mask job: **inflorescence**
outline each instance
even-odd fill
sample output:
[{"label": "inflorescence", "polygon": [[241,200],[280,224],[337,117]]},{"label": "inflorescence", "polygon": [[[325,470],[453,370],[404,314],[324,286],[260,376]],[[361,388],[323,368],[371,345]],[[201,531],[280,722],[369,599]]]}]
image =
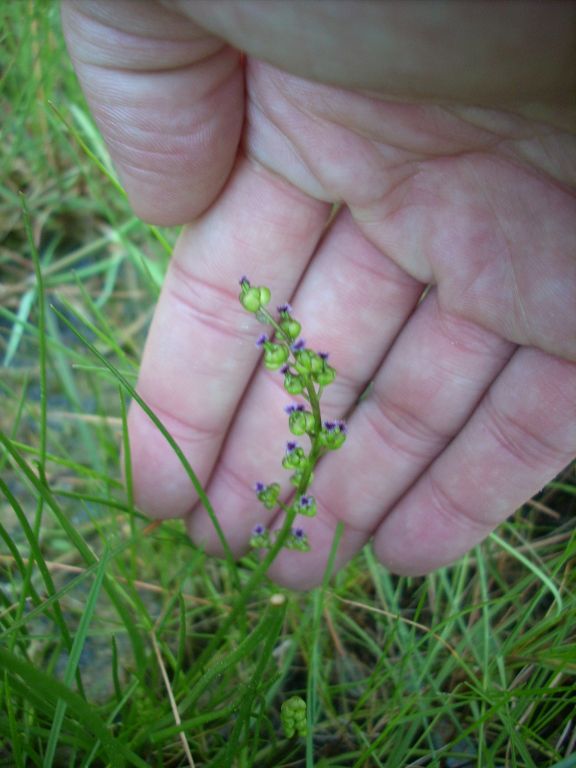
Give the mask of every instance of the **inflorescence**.
[{"label": "inflorescence", "polygon": [[[294,437],[307,436],[310,444],[307,450],[294,439],[286,444],[282,467],[292,473],[290,479],[296,489],[293,498],[289,505],[280,500],[281,486],[276,482],[267,485],[259,480],[254,487],[257,498],[267,510],[281,509],[286,513],[292,527],[284,543],[285,548],[308,552],[310,546],[303,528],[292,524],[298,515],[313,517],[317,511],[316,501],[309,492],[315,466],[323,453],[340,448],[346,439],[346,424],[342,421],[325,421],[321,417],[320,401],[324,388],[335,380],[336,371],[328,362],[328,353],[316,352],[308,348],[304,339],[300,337],[301,325],[294,317],[289,303],[277,307],[278,317],[274,317],[266,308],[271,298],[270,290],[266,286],[254,287],[245,276],[240,279],[241,290],[239,298],[243,307],[272,330],[260,335],[255,343],[263,352],[264,367],[272,371],[279,371],[284,377],[284,388],[292,396],[301,396],[307,404],[293,402],[285,407],[289,428]],[[253,528],[250,544],[257,548],[271,548],[274,534],[262,523]]]}]

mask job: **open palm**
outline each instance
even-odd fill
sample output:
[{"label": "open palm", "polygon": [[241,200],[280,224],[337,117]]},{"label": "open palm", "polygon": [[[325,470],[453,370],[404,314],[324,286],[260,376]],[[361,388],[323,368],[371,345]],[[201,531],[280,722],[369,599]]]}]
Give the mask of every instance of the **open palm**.
[{"label": "open palm", "polygon": [[[422,573],[455,559],[485,535],[570,460],[576,450],[576,138],[566,127],[566,110],[546,107],[535,120],[533,104],[501,109],[467,105],[462,99],[364,95],[335,70],[313,71],[318,83],[306,79],[255,58],[240,59],[223,38],[250,51],[250,44],[222,29],[221,4],[213,19],[204,3],[191,4],[199,18],[195,22],[145,6],[149,20],[134,34],[119,3],[114,21],[100,11],[109,4],[81,4],[64,7],[69,42],[78,70],[137,212],[159,223],[195,222],[184,229],[174,254],[144,354],[138,390],[174,435],[203,483],[234,552],[241,553],[263,513],[254,496],[253,483],[276,481],[288,432],[283,407],[288,401],[278,374],[261,372],[254,340],[260,328],[237,304],[238,280],[242,274],[270,287],[279,304],[289,300],[312,348],[328,351],[339,378],[324,397],[326,417],[347,418],[350,434],[344,449],[322,460],[313,485],[320,512],[305,528],[315,554],[283,553],[273,566],[272,576],[294,587],[308,587],[320,581],[338,520],[346,525],[337,560],[341,564],[373,536],[377,557],[397,572]],[[133,407],[130,420],[136,492],[140,507],[154,516],[185,516],[193,539],[217,554],[217,537],[176,457],[140,410]],[[290,51],[279,50],[279,63],[290,69]],[[367,76],[366,89],[378,90]],[[351,71],[361,84],[365,74]]]}]

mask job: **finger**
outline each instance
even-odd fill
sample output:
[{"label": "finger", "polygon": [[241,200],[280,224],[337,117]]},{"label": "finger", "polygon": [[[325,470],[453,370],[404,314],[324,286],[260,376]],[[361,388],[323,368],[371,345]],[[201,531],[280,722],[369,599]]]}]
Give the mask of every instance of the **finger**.
[{"label": "finger", "polygon": [[113,160],[136,213],[147,221],[164,225],[180,224],[191,220],[209,205],[225,182],[235,158],[243,119],[243,80],[238,53],[185,17],[149,0],[65,0],[62,6],[63,24],[69,49],[78,75],[97,123],[107,143]]},{"label": "finger", "polygon": [[[248,274],[256,284],[268,284],[276,295],[290,295],[321,235],[330,207],[311,199],[283,180],[242,159],[215,205],[181,236],[169,268],[145,348],[138,386],[139,393],[158,415],[179,444],[201,481],[206,483],[231,420],[256,365],[258,352],[253,340],[258,323],[243,310],[238,300],[240,275]],[[197,498],[187,476],[174,453],[138,406],[130,411],[130,434],[136,501],[145,512],[158,517],[180,516],[189,511]]]},{"label": "finger", "polygon": [[375,553],[394,572],[414,575],[427,572],[453,561],[485,537],[492,529],[566,466],[576,454],[576,365],[534,349],[524,348],[518,351],[495,383],[466,427],[406,496],[400,501],[378,529],[374,541]]},{"label": "finger", "polygon": [[337,523],[341,521],[346,525],[336,563],[340,566],[366,542],[381,520],[460,430],[514,350],[512,345],[491,332],[446,312],[439,304],[437,291],[433,289],[419,306],[401,333],[375,379],[372,392],[356,409],[349,420],[348,439],[341,450],[326,457],[317,473],[313,492],[319,507],[318,515],[306,522],[306,531],[315,555],[304,562],[298,553],[282,552],[270,571],[274,579],[296,588],[310,588],[321,581]]},{"label": "finger", "polygon": [[[320,245],[293,298],[285,295],[280,299],[289,298],[296,318],[302,323],[302,333],[311,348],[330,352],[330,362],[338,371],[337,380],[325,390],[322,400],[322,412],[325,419],[342,418],[356,401],[416,304],[423,288],[364,238],[348,211],[344,210],[339,215]],[[239,554],[246,549],[252,528],[257,522],[268,524],[270,515],[256,499],[253,489],[255,482],[280,482],[285,492],[290,489],[289,474],[280,467],[286,441],[291,437],[283,408],[293,400],[284,390],[280,372],[267,372],[260,366],[260,372],[250,385],[207,491],[233,551]],[[221,546],[208,515],[199,504],[188,519],[188,530],[193,540],[213,554],[221,553]]]}]

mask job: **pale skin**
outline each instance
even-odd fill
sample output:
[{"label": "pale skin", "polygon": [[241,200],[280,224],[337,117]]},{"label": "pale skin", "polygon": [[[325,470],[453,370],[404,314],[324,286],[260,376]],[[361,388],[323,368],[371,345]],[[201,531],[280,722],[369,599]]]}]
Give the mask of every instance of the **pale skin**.
[{"label": "pale skin", "polygon": [[[478,542],[573,459],[576,452],[576,13],[573,3],[201,2],[67,0],[63,5],[64,26],[74,63],[136,213],[149,222],[165,225],[185,224],[166,278],[142,360],[138,391],[175,437],[207,491],[235,555],[244,553],[254,524],[273,522],[255,498],[253,483],[288,479],[280,464],[288,433],[280,374],[263,371],[254,341],[263,328],[238,304],[239,277],[270,286],[275,304],[290,302],[311,348],[328,352],[339,377],[322,398],[325,418],[346,418],[350,435],[344,447],[320,462],[312,491],[320,508],[317,517],[303,521],[313,553],[282,552],[269,573],[278,582],[303,590],[320,582],[338,521],[344,523],[337,568],[372,538],[376,556],[395,573],[422,574],[455,560]],[[130,411],[130,440],[138,507],[155,518],[184,517],[192,539],[212,554],[222,554],[213,527],[175,455],[137,406]],[[356,403],[369,380],[374,382],[366,399]]]}]

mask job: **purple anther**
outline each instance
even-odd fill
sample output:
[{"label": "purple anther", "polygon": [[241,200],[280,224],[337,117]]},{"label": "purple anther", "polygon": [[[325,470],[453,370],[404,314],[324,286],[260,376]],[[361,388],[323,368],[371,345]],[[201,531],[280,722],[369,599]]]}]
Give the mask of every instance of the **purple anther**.
[{"label": "purple anther", "polygon": [[252,534],[255,536],[259,536],[263,535],[266,531],[266,529],[264,525],[260,524],[256,524],[252,530]]}]

